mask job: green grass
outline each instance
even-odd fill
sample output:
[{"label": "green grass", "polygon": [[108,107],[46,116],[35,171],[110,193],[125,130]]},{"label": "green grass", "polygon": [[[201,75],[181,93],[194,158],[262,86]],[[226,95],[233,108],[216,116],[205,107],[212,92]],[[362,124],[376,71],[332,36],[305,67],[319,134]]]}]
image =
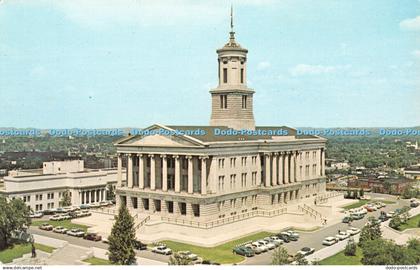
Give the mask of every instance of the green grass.
[{"label": "green grass", "polygon": [[83,262],[86,262],[92,265],[111,265],[112,263],[108,260],[103,259],[95,257],[93,257],[83,260]]},{"label": "green grass", "polygon": [[[4,250],[0,251],[0,261],[3,263],[9,263],[13,261],[14,259],[22,257],[25,254],[31,253],[32,249],[30,244],[16,244]],[[41,250],[45,252],[51,253],[54,249],[53,247],[35,243],[35,247],[37,250]]]},{"label": "green grass", "polygon": [[272,235],[272,233],[265,232],[261,232],[256,234],[241,238],[215,247],[209,248],[203,247],[171,241],[163,241],[166,245],[174,251],[188,250],[196,254],[201,257],[205,260],[209,260],[223,264],[233,263],[237,263],[243,261],[244,257],[232,253],[232,249],[236,246],[245,242],[257,240]]},{"label": "green grass", "polygon": [[384,200],[370,200],[362,199],[357,202],[344,207],[343,208],[343,209],[348,210],[360,207],[366,204],[374,202],[381,202],[385,204],[391,204],[395,203],[394,201]]},{"label": "green grass", "polygon": [[420,214],[417,215],[412,217],[408,219],[406,223],[401,225],[398,229],[400,231],[401,231],[412,228],[420,228],[417,226],[420,220]]},{"label": "green grass", "polygon": [[363,256],[362,251],[359,247],[358,247],[356,251],[356,255],[354,256],[345,256],[343,251],[340,252],[319,262],[322,265],[362,265],[361,260]]},{"label": "green grass", "polygon": [[32,221],[32,226],[37,226],[37,227],[43,224],[43,223],[47,223],[55,227],[60,226],[61,226],[68,229],[74,229],[72,228],[80,229],[86,232],[88,228],[88,226],[77,224],[72,223],[71,220],[55,221],[38,220],[36,221]]}]

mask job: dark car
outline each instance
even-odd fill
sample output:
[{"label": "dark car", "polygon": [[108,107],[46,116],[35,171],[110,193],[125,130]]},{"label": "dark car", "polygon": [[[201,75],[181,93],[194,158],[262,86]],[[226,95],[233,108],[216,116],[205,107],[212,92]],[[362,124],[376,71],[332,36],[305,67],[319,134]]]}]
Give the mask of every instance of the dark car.
[{"label": "dark car", "polygon": [[147,250],[147,245],[137,240],[134,240],[133,243],[133,247],[138,250]]},{"label": "dark car", "polygon": [[102,239],[103,238],[99,235],[95,233],[86,233],[83,237],[84,239],[92,241],[101,241]]},{"label": "dark car", "polygon": [[275,235],[278,237],[286,243],[289,243],[290,241],[289,236],[288,236],[284,234],[280,234],[282,233]]},{"label": "dark car", "polygon": [[234,253],[240,255],[248,257],[250,257],[254,256],[255,253],[254,252],[252,249],[242,246],[238,246],[240,247],[235,247],[233,250]]},{"label": "dark car", "polygon": [[342,222],[344,223],[348,223],[354,220],[351,218],[353,217],[347,216],[343,218]]},{"label": "dark car", "polygon": [[410,207],[414,208],[418,207],[420,203],[416,201],[412,201],[410,204]]},{"label": "dark car", "polygon": [[207,265],[219,265],[221,264],[213,261],[208,260],[204,260],[203,259],[202,264]]},{"label": "dark car", "polygon": [[313,248],[307,247],[302,248],[299,252],[298,250],[297,254],[304,256],[306,256],[314,253],[315,251],[315,249]]},{"label": "dark car", "polygon": [[53,209],[46,209],[42,211],[44,215],[53,215],[57,212]]}]

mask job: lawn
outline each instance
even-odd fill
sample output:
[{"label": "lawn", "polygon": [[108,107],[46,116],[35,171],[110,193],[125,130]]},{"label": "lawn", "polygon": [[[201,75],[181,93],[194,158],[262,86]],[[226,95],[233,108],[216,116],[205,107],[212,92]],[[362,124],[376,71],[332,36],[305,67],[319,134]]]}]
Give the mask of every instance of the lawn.
[{"label": "lawn", "polygon": [[361,260],[363,256],[362,254],[362,250],[359,248],[357,248],[355,256],[346,256],[344,255],[344,251],[342,251],[332,256],[320,261],[320,265],[362,265]]},{"label": "lawn", "polygon": [[[13,261],[14,259],[22,257],[24,254],[28,254],[31,253],[31,245],[29,244],[16,244],[2,251],[0,251],[0,261],[3,263],[8,263]],[[41,250],[48,253],[51,253],[54,249],[53,247],[47,246],[40,244],[35,243],[35,247],[37,250]]]},{"label": "lawn", "polygon": [[344,207],[343,208],[343,209],[348,210],[360,207],[366,204],[373,202],[381,202],[385,204],[391,204],[395,203],[394,201],[384,200],[370,200],[362,199],[357,202]]},{"label": "lawn", "polygon": [[93,257],[83,260],[83,262],[86,262],[92,265],[111,265],[112,263],[108,260],[103,259],[95,257]]},{"label": "lawn", "polygon": [[417,215],[412,217],[407,220],[407,223],[401,225],[398,229],[400,231],[401,231],[412,228],[419,228],[418,225],[418,224],[420,220],[420,214]]},{"label": "lawn", "polygon": [[205,260],[209,260],[223,264],[233,263],[237,263],[243,261],[244,257],[232,253],[232,249],[236,246],[243,243],[260,239],[272,235],[272,233],[265,232],[261,232],[256,234],[241,238],[215,247],[209,248],[203,247],[171,241],[163,241],[166,245],[174,251],[188,250],[196,254],[201,257]]},{"label": "lawn", "polygon": [[71,229],[75,228],[80,229],[86,232],[88,228],[88,226],[77,224],[72,223],[71,220],[56,221],[36,220],[37,221],[32,221],[32,226],[37,226],[37,227],[43,224],[43,223],[47,223],[55,227],[60,226],[65,227],[63,228]]}]

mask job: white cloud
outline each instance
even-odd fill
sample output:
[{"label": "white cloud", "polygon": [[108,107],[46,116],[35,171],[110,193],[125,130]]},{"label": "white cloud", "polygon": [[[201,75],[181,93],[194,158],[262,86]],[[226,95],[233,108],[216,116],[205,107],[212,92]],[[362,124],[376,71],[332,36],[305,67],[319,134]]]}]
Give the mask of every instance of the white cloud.
[{"label": "white cloud", "polygon": [[[223,0],[215,0],[211,1],[201,0],[167,0],[163,1],[151,0],[61,0],[38,0],[29,2],[21,0],[16,2],[9,0],[9,4],[19,2],[20,4],[45,5],[55,8],[60,11],[69,19],[83,26],[87,26],[91,28],[99,28],[105,25],[119,23],[128,24],[151,25],[172,25],[176,23],[190,23],[199,24],[224,20],[229,21],[230,4]],[[274,0],[236,0],[232,2],[234,6],[258,6],[276,4]]]},{"label": "white cloud", "polygon": [[265,70],[271,67],[271,63],[267,61],[263,61],[259,63],[258,62],[257,69],[260,70]]},{"label": "white cloud", "polygon": [[404,30],[411,31],[420,31],[420,16],[416,16],[418,17],[407,19],[406,19],[400,22],[400,28]]},{"label": "white cloud", "polygon": [[420,50],[414,50],[412,53],[412,54],[415,58],[420,59]]},{"label": "white cloud", "polygon": [[329,66],[319,65],[318,65],[299,64],[288,70],[293,76],[310,75],[315,75],[332,73],[348,69],[351,67],[348,65]]}]

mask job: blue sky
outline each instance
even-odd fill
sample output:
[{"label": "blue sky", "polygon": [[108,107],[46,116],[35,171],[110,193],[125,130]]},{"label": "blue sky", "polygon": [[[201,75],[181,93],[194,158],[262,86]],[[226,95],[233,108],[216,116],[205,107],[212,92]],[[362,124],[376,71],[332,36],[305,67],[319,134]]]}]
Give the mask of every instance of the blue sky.
[{"label": "blue sky", "polygon": [[238,1],[214,0],[210,1],[194,0],[89,0],[31,0],[0,0],[0,127],[69,128],[144,127],[154,123],[207,125],[210,117],[210,96],[208,91],[217,84],[217,57],[215,50],[223,45],[228,39],[230,3],[234,4],[236,37],[239,43],[248,49],[248,85],[255,89],[254,113],[258,125],[276,125],[324,127],[411,126],[420,124],[420,0],[414,0],[322,0],[246,0]]}]

